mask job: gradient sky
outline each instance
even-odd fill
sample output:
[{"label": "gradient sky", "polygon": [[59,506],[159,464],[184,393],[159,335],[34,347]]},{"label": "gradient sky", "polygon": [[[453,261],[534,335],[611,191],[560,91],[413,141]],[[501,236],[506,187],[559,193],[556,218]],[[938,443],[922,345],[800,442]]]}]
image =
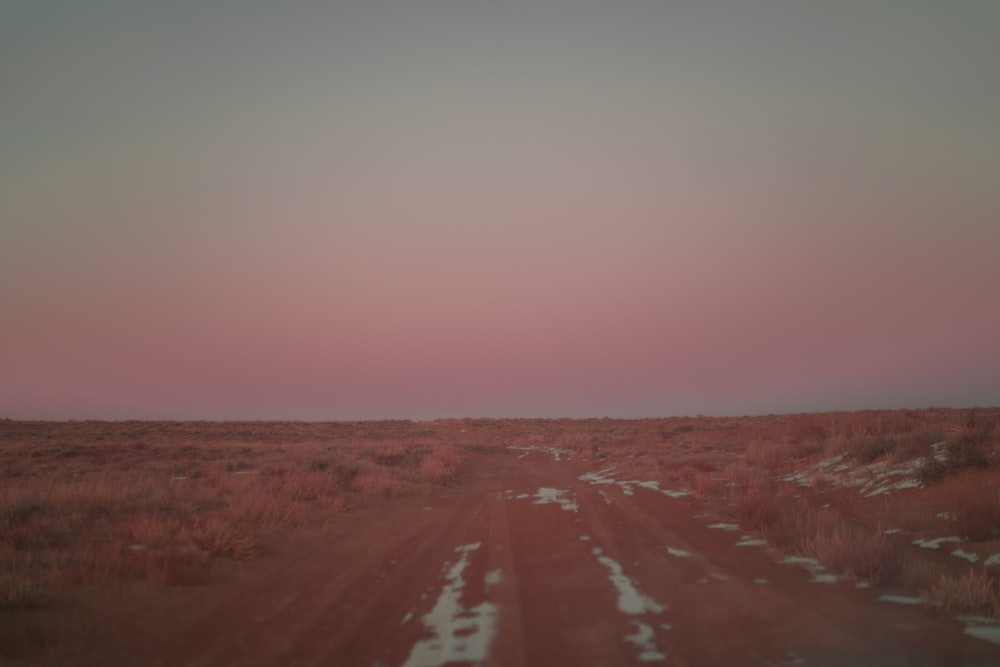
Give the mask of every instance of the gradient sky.
[{"label": "gradient sky", "polygon": [[994,2],[457,2],[188,2],[0,0],[0,417],[60,419],[347,419],[506,416],[627,417],[1000,404],[1000,3]]}]

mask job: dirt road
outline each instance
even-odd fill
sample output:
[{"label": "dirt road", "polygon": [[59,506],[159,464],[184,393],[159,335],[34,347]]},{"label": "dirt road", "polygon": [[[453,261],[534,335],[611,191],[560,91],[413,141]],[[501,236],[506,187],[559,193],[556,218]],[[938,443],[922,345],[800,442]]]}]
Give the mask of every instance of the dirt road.
[{"label": "dirt road", "polygon": [[823,577],[798,565],[776,562],[776,556],[732,526],[715,524],[690,499],[668,489],[613,480],[597,461],[584,461],[539,448],[471,458],[466,482],[430,497],[341,515],[325,533],[288,543],[230,580],[166,595],[139,615],[109,612],[45,655],[45,664],[202,666],[233,665],[432,667],[447,664],[579,666],[653,664],[674,665],[1000,665],[999,645],[965,636],[961,624],[920,609],[878,601],[879,592],[823,582]]}]

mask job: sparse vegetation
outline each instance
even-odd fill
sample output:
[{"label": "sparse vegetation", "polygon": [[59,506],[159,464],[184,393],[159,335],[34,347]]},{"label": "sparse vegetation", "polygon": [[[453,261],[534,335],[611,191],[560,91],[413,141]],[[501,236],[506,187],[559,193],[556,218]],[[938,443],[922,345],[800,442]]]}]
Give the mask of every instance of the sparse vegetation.
[{"label": "sparse vegetation", "polygon": [[934,604],[939,605],[946,611],[951,612],[981,614],[1000,618],[1000,578],[990,575],[983,567],[970,567],[962,574],[941,573],[938,578],[924,593],[924,598]]},{"label": "sparse vegetation", "polygon": [[[274,534],[300,526],[316,526],[352,508],[381,505],[399,498],[420,498],[462,482],[464,457],[522,444],[573,450],[594,469],[614,468],[616,478],[658,481],[662,488],[684,489],[713,511],[724,513],[786,554],[815,556],[836,574],[917,594],[947,610],[1000,616],[1000,570],[954,558],[942,550],[909,557],[914,537],[955,535],[968,542],[1000,541],[1000,496],[990,484],[1000,463],[999,409],[843,413],[732,418],[676,418],[656,420],[444,420],[427,424],[392,422],[317,424],[291,423],[44,423],[0,421],[0,612],[17,617],[31,616],[26,610],[47,604],[49,593],[75,585],[104,586],[126,582],[163,586],[206,582],[219,570],[258,556]],[[949,503],[929,508],[906,503],[907,498],[938,491]],[[0,655],[16,640],[0,626]],[[878,483],[863,485],[867,475],[878,477]]]},{"label": "sparse vegetation", "polygon": [[[443,444],[441,437],[420,437],[418,429],[391,422],[360,424],[272,424],[30,423],[6,421],[0,425],[0,468],[6,476],[0,489],[0,573],[0,608],[23,609],[40,603],[42,590],[74,583],[103,585],[128,579],[162,585],[204,581],[219,563],[254,558],[265,535],[284,528],[322,520],[334,513],[383,499],[420,493],[423,488],[452,484],[460,478],[463,443]],[[466,442],[490,447],[493,441],[470,435]]]}]

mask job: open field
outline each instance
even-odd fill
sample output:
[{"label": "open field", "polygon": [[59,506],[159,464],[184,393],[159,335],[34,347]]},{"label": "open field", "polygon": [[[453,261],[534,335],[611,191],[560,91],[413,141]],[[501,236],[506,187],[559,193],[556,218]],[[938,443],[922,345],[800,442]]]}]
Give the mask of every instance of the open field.
[{"label": "open field", "polygon": [[1000,409],[930,410],[755,417],[624,420],[455,420],[317,423],[0,422],[0,660],[20,665],[441,665],[445,664],[544,665],[827,665],[838,664],[987,665],[1000,659]]}]

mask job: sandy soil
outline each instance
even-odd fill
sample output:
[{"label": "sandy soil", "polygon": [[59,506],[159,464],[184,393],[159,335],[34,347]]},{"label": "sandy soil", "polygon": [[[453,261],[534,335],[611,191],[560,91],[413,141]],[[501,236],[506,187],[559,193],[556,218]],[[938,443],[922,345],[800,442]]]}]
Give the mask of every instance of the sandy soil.
[{"label": "sandy soil", "polygon": [[272,544],[265,555],[203,585],[129,594],[97,591],[36,613],[44,613],[61,640],[10,665],[142,665],[431,666],[450,664],[584,666],[650,664],[681,665],[1000,665],[1000,645],[968,637],[959,622],[918,608],[878,601],[880,591],[816,582],[814,574],[796,564],[781,564],[770,550],[715,522],[689,497],[673,497],[657,489],[598,482],[601,464],[537,449],[469,456],[463,483],[418,499],[402,499],[341,514],[327,528]]}]

